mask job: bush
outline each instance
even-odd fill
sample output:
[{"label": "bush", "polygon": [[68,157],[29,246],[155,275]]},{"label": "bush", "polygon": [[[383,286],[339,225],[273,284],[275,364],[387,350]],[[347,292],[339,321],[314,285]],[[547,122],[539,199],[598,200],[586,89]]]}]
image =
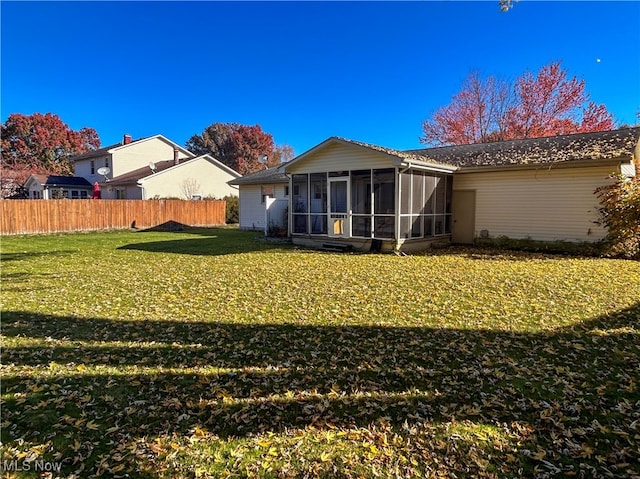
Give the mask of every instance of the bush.
[{"label": "bush", "polygon": [[614,183],[597,189],[595,193],[598,197],[602,206],[599,209],[600,219],[598,223],[606,227],[608,231],[606,241],[609,254],[626,258],[640,260],[640,177],[627,178],[621,175],[613,175]]},{"label": "bush", "polygon": [[226,202],[226,224],[235,224],[239,223],[239,196],[226,196],[223,198]]}]

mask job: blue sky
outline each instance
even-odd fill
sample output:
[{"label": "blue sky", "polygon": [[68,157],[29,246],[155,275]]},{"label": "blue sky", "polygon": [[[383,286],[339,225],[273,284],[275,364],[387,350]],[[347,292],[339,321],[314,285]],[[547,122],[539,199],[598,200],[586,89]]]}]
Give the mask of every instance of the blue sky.
[{"label": "blue sky", "polygon": [[72,128],[95,127],[104,145],[119,142],[125,132],[137,138],[160,133],[181,144],[214,122],[234,122],[250,125],[258,124],[280,144],[290,144],[298,155],[333,135],[400,149],[420,148],[421,123],[437,108],[448,103],[471,71],[513,79],[526,70],[533,71],[557,59],[570,74],[584,79],[592,99],[607,106],[619,123],[635,124],[640,106],[640,2],[555,2],[520,0],[509,13],[501,13],[496,1],[328,2],[44,2],[1,2],[1,111],[3,123],[10,113],[53,112]]}]

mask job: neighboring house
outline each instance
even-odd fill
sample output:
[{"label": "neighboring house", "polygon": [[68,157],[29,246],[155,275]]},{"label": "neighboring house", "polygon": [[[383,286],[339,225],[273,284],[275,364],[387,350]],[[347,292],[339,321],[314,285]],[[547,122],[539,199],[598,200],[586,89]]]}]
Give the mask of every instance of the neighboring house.
[{"label": "neighboring house", "polygon": [[[74,175],[86,178],[90,183],[99,182],[103,199],[117,199],[192,198],[214,196],[218,198],[228,195],[237,195],[237,189],[228,185],[228,181],[241,175],[208,155],[197,157],[189,151],[161,135],[135,140],[129,135],[124,135],[123,142],[73,157]],[[108,168],[108,172],[103,174],[101,168]]]},{"label": "neighboring house", "polygon": [[174,198],[189,199],[200,199],[209,197],[222,198],[229,195],[238,196],[238,189],[228,184],[229,181],[239,178],[240,174],[208,155],[204,155],[191,159],[154,162],[152,170],[149,165],[143,167],[113,178],[104,184],[107,197],[104,193],[102,198],[111,197],[133,199]]},{"label": "neighboring house", "polygon": [[640,157],[640,127],[611,131],[491,143],[401,151],[340,138],[332,137],[268,174],[261,172],[235,181],[240,187],[240,224],[246,228],[266,213],[262,200],[263,188],[278,187],[285,194],[288,186],[288,211],[289,233],[294,243],[312,246],[349,245],[357,249],[415,250],[425,248],[435,242],[471,243],[478,237],[494,238],[504,236],[516,239],[527,238],[544,241],[596,241],[605,237],[606,231],[596,223],[599,203],[593,191],[606,183],[611,173],[636,175],[633,160]]},{"label": "neighboring house", "polygon": [[279,165],[234,179],[229,184],[239,186],[239,228],[250,230],[263,230],[268,233],[269,228],[288,229],[288,211],[289,179],[284,173],[283,169],[284,165]]},{"label": "neighboring house", "polygon": [[64,198],[73,199],[84,199],[91,198],[93,193],[93,186],[85,178],[73,176],[61,176],[32,174],[23,185],[25,189],[29,199],[60,199]]}]

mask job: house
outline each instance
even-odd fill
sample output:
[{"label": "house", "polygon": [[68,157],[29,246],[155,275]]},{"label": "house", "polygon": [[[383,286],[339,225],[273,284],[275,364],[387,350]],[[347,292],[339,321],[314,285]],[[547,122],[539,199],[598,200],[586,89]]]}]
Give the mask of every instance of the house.
[{"label": "house", "polygon": [[232,180],[237,178],[241,175],[209,155],[203,155],[195,158],[182,160],[169,160],[153,162],[153,169],[150,164],[115,177],[104,183],[107,194],[117,198],[138,199],[170,198],[193,199],[200,199],[208,197],[222,198],[229,195],[238,196],[238,189],[227,183]]},{"label": "house", "polygon": [[191,152],[161,135],[157,135],[133,141],[130,135],[124,135],[122,142],[70,158],[76,176],[86,178],[90,183],[99,182],[103,199],[201,198],[206,197],[221,198],[228,195],[237,195],[237,188],[229,185],[229,181],[241,175],[207,154],[197,157]]},{"label": "house", "polygon": [[32,174],[24,184],[24,188],[27,193],[29,199],[60,199],[64,198],[73,199],[82,199],[91,198],[93,193],[93,186],[85,178],[74,176],[64,176],[48,175]]},{"label": "house", "polygon": [[401,151],[337,137],[332,137],[269,173],[249,175],[235,182],[240,186],[240,222],[246,227],[266,209],[260,200],[264,190],[287,193],[289,234],[294,243],[314,247],[342,245],[364,250],[419,250],[439,242],[473,243],[476,238],[526,238],[543,241],[598,241],[606,235],[604,228],[596,224],[598,200],[594,193],[596,188],[606,184],[611,173],[635,175],[634,160],[640,157],[640,127],[612,131],[500,142]]}]

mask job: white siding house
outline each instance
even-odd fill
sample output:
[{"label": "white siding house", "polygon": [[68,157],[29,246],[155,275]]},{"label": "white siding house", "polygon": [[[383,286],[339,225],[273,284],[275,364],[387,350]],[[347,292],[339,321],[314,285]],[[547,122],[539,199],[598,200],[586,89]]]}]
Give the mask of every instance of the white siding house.
[{"label": "white siding house", "polygon": [[[197,157],[189,151],[161,135],[136,140],[132,140],[129,135],[125,135],[121,143],[90,152],[71,158],[76,175],[84,177],[91,183],[98,181],[100,186],[103,199],[134,199],[179,198],[186,199],[211,197],[220,198],[230,195],[238,195],[237,188],[227,183],[241,175],[209,155]],[[108,168],[107,172],[99,169],[104,167]]]},{"label": "white siding house", "polygon": [[[640,127],[618,130],[499,142],[402,151],[333,137],[279,167],[280,181],[289,185],[289,233],[294,243],[315,246],[340,243],[359,249],[420,249],[436,242],[474,243],[476,239],[502,237],[548,241],[595,242],[605,238],[606,230],[597,224],[599,203],[595,190],[611,181],[610,174],[636,175],[640,152]],[[273,178],[262,172],[239,180],[241,227],[261,227],[265,209],[260,204],[264,185],[273,184]]]}]

